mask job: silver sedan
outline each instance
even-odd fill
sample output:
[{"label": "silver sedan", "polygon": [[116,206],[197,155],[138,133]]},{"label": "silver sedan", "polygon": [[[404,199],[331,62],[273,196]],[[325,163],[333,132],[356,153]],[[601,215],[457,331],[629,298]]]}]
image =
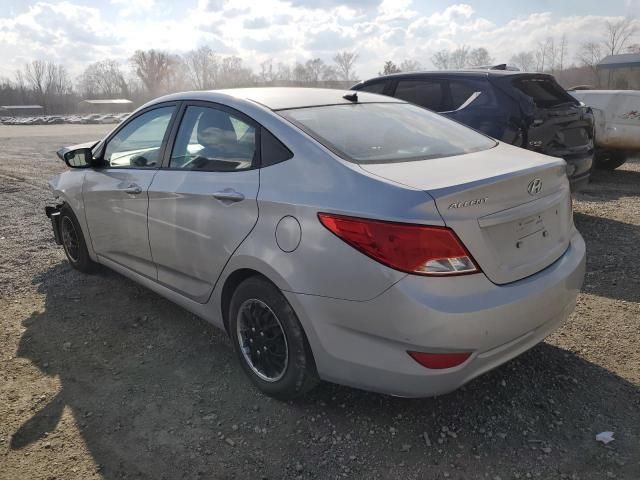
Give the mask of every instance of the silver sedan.
[{"label": "silver sedan", "polygon": [[57,153],[71,169],[50,181],[58,205],[47,209],[57,241],[63,245],[70,265],[86,273],[100,263],[128,277],[227,331],[246,375],[261,391],[281,399],[298,397],[322,380],[400,396],[430,396],[448,392],[534,346],[562,324],[573,309],[584,276],[585,244],[574,226],[564,161],[503,144],[427,110],[396,99],[367,93],[317,89],[266,88],[172,94],[145,104],[101,141],[65,148]]}]

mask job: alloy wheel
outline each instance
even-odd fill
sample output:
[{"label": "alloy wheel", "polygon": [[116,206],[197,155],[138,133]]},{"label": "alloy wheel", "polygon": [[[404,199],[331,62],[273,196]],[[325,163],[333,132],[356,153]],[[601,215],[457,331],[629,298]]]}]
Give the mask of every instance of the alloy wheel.
[{"label": "alloy wheel", "polygon": [[261,379],[267,382],[275,382],[281,379],[287,371],[289,355],[286,335],[279,319],[267,304],[258,299],[248,299],[239,308],[237,320],[237,338],[244,358],[251,370]]}]

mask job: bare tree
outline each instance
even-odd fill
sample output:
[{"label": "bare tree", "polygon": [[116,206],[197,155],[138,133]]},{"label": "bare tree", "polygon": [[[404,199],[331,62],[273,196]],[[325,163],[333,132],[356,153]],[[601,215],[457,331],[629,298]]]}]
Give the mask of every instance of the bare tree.
[{"label": "bare tree", "polygon": [[167,84],[171,76],[176,64],[176,58],[166,52],[152,49],[146,51],[138,50],[134,53],[130,60],[137,75],[144,85],[148,93],[152,96],[156,96],[167,88]]},{"label": "bare tree", "polygon": [[316,83],[322,79],[325,66],[324,62],[319,58],[308,60],[305,64],[305,69],[306,67],[308,77],[308,81]]},{"label": "bare tree", "polygon": [[607,55],[614,55],[623,52],[626,45],[631,38],[637,33],[638,29],[634,19],[630,17],[628,17],[615,22],[607,21],[605,25],[605,35],[604,46]]},{"label": "bare tree", "polygon": [[223,58],[220,66],[219,81],[218,87],[224,88],[229,87],[249,86],[254,84],[256,79],[254,74],[250,68],[244,66],[242,59],[236,56],[229,56],[224,58]]},{"label": "bare tree", "polygon": [[561,38],[560,43],[558,49],[558,62],[557,69],[563,72],[565,65],[565,59],[567,51],[567,37],[564,33]]},{"label": "bare tree", "polygon": [[588,68],[592,76],[596,81],[596,86],[601,86],[600,78],[597,71],[597,66],[604,56],[602,46],[595,42],[585,42],[581,44],[580,49],[577,55],[577,59],[581,66]]},{"label": "bare tree", "polygon": [[450,56],[450,67],[454,69],[462,69],[468,66],[470,49],[467,45],[463,45],[452,52]]},{"label": "bare tree", "polygon": [[402,61],[399,67],[402,72],[411,72],[418,71],[422,69],[420,62],[410,59],[404,59],[406,60]]},{"label": "bare tree", "polygon": [[114,60],[106,60],[94,63],[88,66],[80,77],[79,82],[79,88],[82,95],[88,98],[100,97],[104,98],[129,97],[129,89],[126,81],[118,62]]},{"label": "bare tree", "polygon": [[35,60],[25,65],[25,71],[24,76],[38,103],[39,103],[44,107],[46,112],[47,107],[46,103],[47,103],[46,93],[47,89],[46,82],[46,75],[47,69],[46,62],[41,60]]},{"label": "bare tree", "polygon": [[337,68],[337,74],[341,79],[346,81],[353,80],[355,76],[353,69],[354,64],[358,58],[357,54],[353,52],[343,51],[345,52],[338,52],[333,58]]},{"label": "bare tree", "polygon": [[68,75],[64,66],[50,62],[39,60],[35,60],[30,63],[26,64],[24,74],[20,73],[19,76],[23,75],[26,82],[29,86],[37,102],[41,104],[47,113],[56,109],[61,109],[64,105],[66,96],[71,93],[72,87]]},{"label": "bare tree", "polygon": [[399,73],[402,71],[401,70],[394,62],[389,60],[390,61],[386,61],[383,67],[383,71],[378,73],[380,74],[378,75],[386,75],[395,73]]},{"label": "bare tree", "polygon": [[219,59],[209,46],[202,46],[195,50],[190,51],[185,54],[183,58],[184,64],[188,73],[189,78],[193,86],[197,90],[206,90],[215,88],[219,66]]},{"label": "bare tree", "polygon": [[438,51],[430,58],[435,67],[440,70],[445,70],[450,68],[451,56],[449,51],[445,49]]},{"label": "bare tree", "polygon": [[467,61],[465,66],[475,67],[482,66],[487,66],[493,64],[493,59],[489,53],[488,50],[482,47],[480,47],[469,51]]},{"label": "bare tree", "polygon": [[538,42],[537,47],[534,53],[536,64],[535,70],[538,72],[543,72],[548,65],[548,50],[549,46],[547,40]]},{"label": "bare tree", "polygon": [[268,59],[260,64],[261,70],[259,76],[261,81],[265,83],[272,83],[276,78],[276,72],[274,71],[272,59]]},{"label": "bare tree", "polygon": [[15,85],[19,93],[20,97],[20,101],[23,105],[27,103],[27,88],[26,83],[23,72],[20,70],[15,71]]},{"label": "bare tree", "polygon": [[276,72],[274,77],[279,81],[288,82],[292,80],[292,73],[291,68],[289,65],[282,63],[278,63]]},{"label": "bare tree", "polygon": [[292,79],[297,82],[310,82],[310,74],[304,64],[296,62],[292,72]]},{"label": "bare tree", "polygon": [[535,69],[536,63],[534,52],[530,51],[523,51],[514,55],[510,58],[509,62],[523,71],[532,71]]}]

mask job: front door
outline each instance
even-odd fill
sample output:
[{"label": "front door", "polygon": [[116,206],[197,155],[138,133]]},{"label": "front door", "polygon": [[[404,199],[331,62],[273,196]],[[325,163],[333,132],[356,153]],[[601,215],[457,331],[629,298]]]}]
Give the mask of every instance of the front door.
[{"label": "front door", "polygon": [[168,128],[175,106],[165,106],[144,112],[127,122],[103,147],[102,167],[87,170],[83,188],[83,196],[90,237],[94,250],[97,254],[151,278],[156,278],[156,269],[152,260],[147,226],[148,190],[160,166]]},{"label": "front door", "polygon": [[193,104],[186,107],[174,144],[167,169],[161,169],[154,178],[149,190],[149,237],[152,255],[157,267],[158,281],[194,300],[203,303],[207,301],[217,280],[229,258],[256,224],[258,216],[257,198],[259,183],[256,142],[257,125],[242,114],[226,108]]}]

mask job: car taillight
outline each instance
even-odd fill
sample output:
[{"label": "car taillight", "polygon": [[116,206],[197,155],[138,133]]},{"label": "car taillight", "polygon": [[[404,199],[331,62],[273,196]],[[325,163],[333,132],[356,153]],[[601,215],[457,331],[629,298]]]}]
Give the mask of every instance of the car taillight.
[{"label": "car taillight", "polygon": [[377,261],[397,270],[412,274],[442,276],[476,273],[480,270],[465,247],[454,232],[446,227],[398,223],[323,213],[318,213],[319,219],[324,226],[348,244]]}]

